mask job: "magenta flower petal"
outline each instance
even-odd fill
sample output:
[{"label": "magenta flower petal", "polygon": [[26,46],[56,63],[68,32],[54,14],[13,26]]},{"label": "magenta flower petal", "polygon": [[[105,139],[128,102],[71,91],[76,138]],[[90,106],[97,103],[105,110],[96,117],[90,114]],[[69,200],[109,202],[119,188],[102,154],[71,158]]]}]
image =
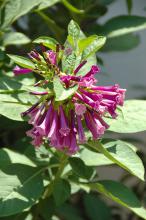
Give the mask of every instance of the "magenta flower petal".
[{"label": "magenta flower petal", "polygon": [[56,53],[53,51],[50,50],[46,51],[47,56],[51,64],[55,65],[56,63]]},{"label": "magenta flower petal", "polygon": [[16,66],[13,70],[14,75],[16,76],[24,74],[28,74],[28,73],[32,72],[32,70],[27,68],[21,68],[18,66]]},{"label": "magenta flower petal", "polygon": [[76,115],[83,115],[86,111],[86,106],[83,104],[75,103],[75,111]]}]

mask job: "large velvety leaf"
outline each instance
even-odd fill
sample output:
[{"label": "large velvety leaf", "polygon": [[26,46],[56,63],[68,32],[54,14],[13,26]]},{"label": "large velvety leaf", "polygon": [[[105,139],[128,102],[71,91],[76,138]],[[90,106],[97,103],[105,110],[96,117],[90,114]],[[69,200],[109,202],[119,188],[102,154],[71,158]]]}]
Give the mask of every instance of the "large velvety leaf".
[{"label": "large velvety leaf", "polygon": [[21,113],[27,110],[30,106],[23,104],[16,102],[18,103],[12,102],[0,102],[0,114],[10,119],[18,121],[23,121],[22,116],[21,118]]},{"label": "large velvety leaf", "polygon": [[138,46],[140,42],[140,39],[138,35],[136,35],[129,33],[124,35],[111,38],[107,38],[107,42],[106,43],[102,49],[103,53],[105,50],[105,52],[120,51],[126,51],[134,48]]},{"label": "large velvety leaf", "polygon": [[86,212],[88,217],[89,217],[90,220],[110,220],[112,219],[111,212],[110,208],[105,204],[107,203],[105,203],[95,195],[89,194],[85,194],[84,199],[85,212]]},{"label": "large velvety leaf", "polygon": [[55,183],[54,187],[53,194],[55,201],[56,205],[58,206],[65,202],[69,197],[70,196],[70,192],[71,190],[70,185],[67,180],[61,179],[60,179]]},{"label": "large velvety leaf", "polygon": [[10,32],[12,33],[5,34],[4,37],[3,44],[4,46],[13,45],[17,45],[26,44],[30,43],[30,39],[25,35],[23,33],[17,32]]},{"label": "large velvety leaf", "polygon": [[127,100],[121,110],[121,111],[118,112],[118,116],[117,119],[113,120],[114,119],[106,119],[110,126],[109,130],[112,131],[120,133],[131,133],[138,132],[146,130],[146,101],[144,100]]},{"label": "large velvety leaf", "polygon": [[[84,147],[81,152],[80,155],[81,158],[87,166],[102,166],[114,164],[114,161],[111,160],[107,158],[104,154],[96,152],[95,150],[93,151],[92,149],[88,149]],[[115,140],[102,139],[105,140],[104,143],[104,147],[105,147],[107,151],[108,149],[109,148],[115,147],[113,146],[118,142]],[[134,145],[127,143],[125,144],[128,144],[128,148],[129,147],[134,151],[136,151],[136,147]],[[123,143],[124,145],[125,143],[126,142],[120,141],[121,147]]]},{"label": "large velvety leaf", "polygon": [[27,68],[33,70],[35,68],[35,64],[31,61],[29,61],[31,60],[25,57],[15,55],[9,54],[8,55],[14,62],[22,67]]},{"label": "large velvety leaf", "polygon": [[53,84],[54,84],[55,98],[56,101],[62,101],[68,98],[75,93],[78,88],[78,85],[76,85],[73,87],[67,89],[63,87],[63,86],[59,78],[60,77],[54,77]]},{"label": "large velvety leaf", "polygon": [[101,181],[96,182],[98,183],[93,183],[89,184],[90,188],[99,192],[103,194],[107,197],[120,204],[126,207],[135,213],[139,216],[144,219],[146,219],[146,209],[143,207],[142,206],[140,202],[134,193],[128,188],[122,184],[122,183],[109,180],[105,180]]},{"label": "large velvety leaf", "polygon": [[138,156],[131,148],[127,143],[119,140],[115,141],[111,141],[104,145],[97,141],[88,141],[89,145],[95,149],[96,149],[102,153],[109,159],[129,172],[142,180],[144,180],[144,168],[143,164],[141,160]]},{"label": "large velvety leaf", "polygon": [[11,24],[16,20],[23,15],[27,13],[36,6],[40,4],[43,1],[41,0],[31,0],[31,2],[28,0],[11,0],[7,1],[5,6],[4,8],[3,15],[3,19],[2,28],[6,28],[7,26]]},{"label": "large velvety leaf", "polygon": [[38,10],[42,10],[46,8],[50,7],[59,2],[61,1],[59,0],[42,0],[40,4],[37,9]]},{"label": "large velvety leaf", "polygon": [[19,164],[12,164],[7,166],[0,171],[0,216],[7,216],[22,212],[24,210],[32,206],[37,200],[41,195],[43,191],[43,180],[41,174],[42,168],[40,169],[33,167],[25,165]]},{"label": "large velvety leaf", "polygon": [[41,44],[41,43],[45,46],[53,50],[57,49],[56,48],[56,44],[58,44],[58,43],[54,38],[43,36],[42,36],[38,38],[33,41],[34,43]]},{"label": "large velvety leaf", "polygon": [[76,207],[70,204],[66,203],[61,206],[57,208],[57,213],[59,213],[59,215],[63,217],[63,218],[67,220],[67,219],[70,220],[83,220],[83,218],[81,216],[80,210]]},{"label": "large velvety leaf", "polygon": [[24,155],[19,153],[6,148],[2,148],[1,150],[0,148],[0,167],[4,167],[4,166],[16,163],[27,165],[34,167],[36,166],[28,157]]},{"label": "large velvety leaf", "polygon": [[146,19],[145,17],[137,16],[133,16],[126,15],[122,16],[119,16],[115,17],[108,21],[107,22],[104,26],[105,33],[109,36],[107,37],[113,37],[122,35],[137,31],[144,29],[146,29]]}]

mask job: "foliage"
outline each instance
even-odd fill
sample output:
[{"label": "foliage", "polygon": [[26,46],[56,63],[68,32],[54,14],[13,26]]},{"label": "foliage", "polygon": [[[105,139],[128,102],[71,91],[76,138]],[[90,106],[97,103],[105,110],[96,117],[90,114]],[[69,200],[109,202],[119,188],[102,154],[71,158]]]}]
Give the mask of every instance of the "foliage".
[{"label": "foliage", "polygon": [[[39,148],[34,148],[29,142],[29,138],[24,135],[28,127],[21,115],[25,110],[38,101],[38,97],[31,96],[30,93],[35,89],[33,86],[37,78],[33,74],[14,77],[12,72],[13,64],[18,64],[22,67],[31,69],[35,69],[34,63],[21,55],[29,51],[32,41],[37,46],[41,43],[49,49],[55,50],[57,43],[64,43],[65,49],[69,45],[73,52],[69,55],[63,55],[62,60],[62,65],[63,71],[70,71],[76,68],[81,61],[87,59],[88,61],[78,73],[80,76],[89,70],[92,65],[98,62],[102,63],[102,59],[97,55],[97,62],[96,59],[96,53],[99,49],[104,53],[114,51],[126,51],[135,48],[140,42],[138,34],[134,33],[146,28],[146,17],[132,15],[132,1],[125,1],[127,7],[128,15],[120,15],[109,20],[102,25],[99,22],[99,18],[105,15],[108,8],[115,1],[111,0],[90,1],[48,0],[32,0],[31,3],[27,0],[5,0],[0,2],[0,91],[0,138],[1,142],[0,157],[0,220],[47,220],[52,219],[79,220],[88,219],[95,220],[99,219],[103,220],[118,219],[114,213],[115,203],[120,204],[120,206],[116,206],[116,211],[122,215],[122,205],[131,211],[127,215],[127,219],[135,219],[137,215],[142,219],[146,219],[146,211],[143,197],[135,188],[131,189],[124,184],[124,179],[132,177],[138,182],[138,186],[143,186],[145,159],[142,161],[138,151],[138,147],[134,145],[133,140],[122,140],[122,134],[140,132],[146,130],[146,100],[127,100],[123,108],[118,109],[118,118],[114,120],[106,119],[110,126],[107,132],[110,136],[113,135],[113,139],[104,137],[98,141],[94,141],[89,137],[88,143],[84,145],[80,145],[80,150],[76,155],[69,157],[44,145]],[[124,175],[123,180],[119,181],[109,180],[108,179],[102,180],[98,174],[98,168],[111,166],[118,167],[124,170]],[[53,82],[55,94],[55,100],[59,102],[63,101],[70,97],[78,88],[77,86],[67,89],[64,88],[56,76]],[[106,204],[106,197],[115,202],[114,207]],[[120,133],[120,140],[114,139],[114,133]],[[68,23],[68,35],[66,28]],[[45,90],[39,89],[40,93]],[[20,55],[13,55],[20,52]]]}]

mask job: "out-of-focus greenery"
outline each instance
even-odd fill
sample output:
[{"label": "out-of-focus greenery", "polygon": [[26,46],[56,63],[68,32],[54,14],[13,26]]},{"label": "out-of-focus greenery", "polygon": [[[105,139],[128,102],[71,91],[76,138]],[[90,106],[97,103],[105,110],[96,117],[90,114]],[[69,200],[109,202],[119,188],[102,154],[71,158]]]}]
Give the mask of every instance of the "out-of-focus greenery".
[{"label": "out-of-focus greenery", "polygon": [[[96,220],[125,219],[130,220],[141,219],[132,213],[127,212],[117,205],[109,204],[103,198],[92,193],[88,194],[88,186],[84,185],[78,187],[73,185],[75,177],[70,176],[72,183],[72,188],[70,192],[70,186],[63,180],[60,181],[56,190],[58,195],[54,195],[42,203],[41,211],[39,216],[37,216],[35,203],[42,192],[42,187],[49,183],[47,178],[43,183],[40,175],[34,175],[42,170],[49,159],[48,153],[43,146],[39,152],[33,148],[25,137],[25,132],[29,126],[26,122],[21,119],[20,113],[26,110],[31,104],[35,103],[36,99],[25,91],[32,90],[32,86],[35,82],[34,76],[30,74],[27,78],[24,76],[13,77],[12,69],[14,65],[7,55],[7,53],[25,55],[32,47],[32,41],[40,36],[45,36],[54,37],[59,43],[64,43],[67,33],[67,26],[71,19],[77,22],[87,36],[94,34],[107,36],[107,42],[101,51],[105,53],[115,51],[125,52],[134,48],[140,44],[140,39],[138,31],[146,29],[146,17],[136,16],[132,13],[133,4],[132,0],[125,0],[125,4],[127,8],[127,15],[119,15],[107,21],[101,25],[99,19],[105,15],[109,9],[109,6],[117,0],[30,0],[0,0],[0,115],[0,141],[2,150],[0,153],[0,165],[2,170],[6,170],[4,166],[7,160],[7,173],[12,175],[16,169],[18,170],[20,181],[18,185],[21,192],[21,184],[26,180],[33,176],[32,181],[27,182],[30,189],[28,198],[30,206],[34,205],[29,212],[26,205],[25,212],[8,217],[1,217],[0,220],[7,220],[11,219],[18,220],[48,220],[52,219],[71,220]],[[126,147],[126,142],[118,143],[115,141],[105,147],[100,149],[107,157],[95,152],[94,148],[89,152],[88,147],[81,155],[81,159],[85,160],[87,167],[80,161],[75,159],[69,162],[77,176],[81,176],[82,180],[88,178],[92,173],[91,167],[107,165],[112,165],[118,161],[122,167],[132,174],[134,170],[136,176],[143,180],[143,169],[138,159],[136,158],[137,164],[131,167],[132,162],[126,163],[121,155],[120,148],[116,148],[118,152],[115,155],[114,146],[123,146],[124,156],[129,155],[134,158],[133,150],[136,151],[133,145]],[[95,189],[116,201],[116,196],[121,199],[119,203],[124,204],[127,208],[127,203],[133,212],[138,213],[135,207],[139,202],[135,196],[122,185],[114,183],[111,181],[100,181],[100,183],[92,185],[91,188]],[[145,184],[134,179],[132,186],[145,205],[146,201],[145,194],[146,193]],[[144,122],[140,126],[137,118],[133,127],[125,127],[125,132],[132,132],[145,130],[145,115],[140,114],[140,120]],[[128,120],[130,118],[132,102],[127,101],[125,109],[123,111],[127,117],[127,123],[131,124]],[[111,131],[120,132],[120,127],[116,127],[117,120],[111,127]],[[121,181],[126,182],[130,179],[129,175],[124,173]],[[98,64],[103,65],[104,60],[97,55]],[[143,113],[145,109],[143,101],[138,102]],[[13,206],[10,200],[8,215],[11,214]],[[3,206],[0,206],[0,216],[5,212]],[[135,142],[140,143],[140,139],[136,139],[132,138],[131,143]],[[145,164],[145,152],[140,152]],[[61,204],[69,198],[71,192],[72,198],[63,205]],[[54,157],[50,163],[52,167],[56,162]],[[8,181],[18,181],[16,177],[12,180],[8,175]],[[127,198],[132,198],[133,202],[131,205]],[[80,164],[80,169],[76,166],[76,162]],[[117,195],[118,189],[121,190],[121,194]],[[23,165],[17,165],[23,160]],[[12,155],[9,159],[8,164],[8,155]],[[61,190],[64,186],[65,192]],[[22,192],[25,194],[25,187]],[[14,214],[20,211],[15,210]],[[16,152],[11,152],[12,148]],[[121,119],[121,128],[123,123]],[[99,159],[96,160],[97,154]],[[24,200],[24,208],[26,201]],[[17,208],[21,208],[18,204]],[[122,112],[120,112],[122,118]]]}]

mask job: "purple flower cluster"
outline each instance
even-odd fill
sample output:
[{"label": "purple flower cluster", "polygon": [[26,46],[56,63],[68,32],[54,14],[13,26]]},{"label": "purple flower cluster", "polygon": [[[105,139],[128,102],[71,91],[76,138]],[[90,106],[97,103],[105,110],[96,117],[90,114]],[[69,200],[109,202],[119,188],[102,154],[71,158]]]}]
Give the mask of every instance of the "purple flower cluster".
[{"label": "purple flower cluster", "polygon": [[[29,115],[29,122],[33,127],[31,130],[27,131],[27,135],[33,139],[32,144],[35,146],[40,146],[44,141],[49,143],[49,145],[56,148],[56,149],[64,151],[69,154],[73,154],[77,152],[79,148],[79,144],[87,143],[86,132],[84,131],[89,130],[92,135],[93,139],[99,139],[104,134],[105,130],[110,126],[104,121],[104,117],[109,116],[115,119],[117,116],[116,110],[118,105],[123,105],[125,93],[125,89],[121,89],[118,84],[111,86],[96,86],[97,81],[95,76],[100,70],[97,65],[93,65],[90,70],[83,76],[78,75],[78,73],[82,67],[86,64],[87,61],[83,61],[74,71],[72,74],[68,75],[60,71],[57,62],[57,54],[51,50],[46,52],[43,59],[40,55],[34,51],[29,54],[32,60],[36,60],[39,62],[44,59],[47,64],[45,68],[49,68],[54,71],[54,73],[59,75],[62,84],[65,88],[69,88],[77,84],[79,89],[69,99],[64,102],[55,102],[54,95],[50,97],[47,96],[47,91],[43,93],[35,92],[31,94],[38,95],[45,95],[46,99],[42,102],[40,101],[25,112],[21,116]],[[14,70],[15,75],[28,73],[31,71],[28,69],[23,69],[17,66]],[[46,79],[43,82],[46,86],[48,82]],[[39,84],[34,85],[38,86]]]}]

